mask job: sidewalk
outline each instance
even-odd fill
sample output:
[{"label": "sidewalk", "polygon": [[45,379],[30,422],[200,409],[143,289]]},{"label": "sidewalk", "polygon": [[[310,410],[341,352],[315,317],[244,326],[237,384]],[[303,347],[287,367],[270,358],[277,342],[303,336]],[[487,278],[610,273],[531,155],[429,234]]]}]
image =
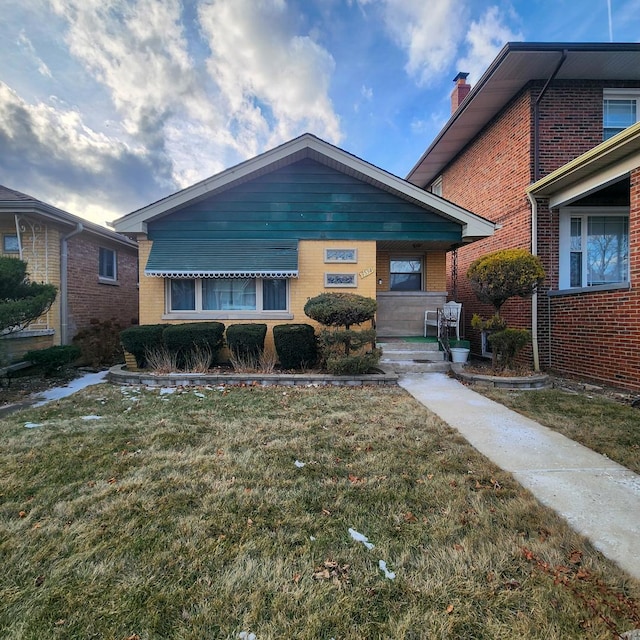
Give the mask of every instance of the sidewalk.
[{"label": "sidewalk", "polygon": [[510,472],[521,485],[533,493],[539,501],[561,514],[575,530],[588,538],[596,548],[635,578],[640,580],[640,476],[603,456],[471,390],[445,374],[429,373],[425,374],[408,374],[400,377],[399,385],[451,426],[455,428],[479,451],[504,470]]}]

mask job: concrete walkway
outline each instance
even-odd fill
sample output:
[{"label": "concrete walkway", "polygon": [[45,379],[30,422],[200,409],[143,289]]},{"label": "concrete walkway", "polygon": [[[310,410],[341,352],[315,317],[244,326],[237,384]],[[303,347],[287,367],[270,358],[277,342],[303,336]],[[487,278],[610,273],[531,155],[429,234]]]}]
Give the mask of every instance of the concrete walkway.
[{"label": "concrete walkway", "polygon": [[575,530],[588,538],[596,548],[635,578],[640,580],[640,476],[603,456],[471,390],[444,373],[403,374],[398,383],[420,402],[463,435],[474,447],[501,468],[511,473],[519,483],[533,493],[538,500],[564,517]]}]

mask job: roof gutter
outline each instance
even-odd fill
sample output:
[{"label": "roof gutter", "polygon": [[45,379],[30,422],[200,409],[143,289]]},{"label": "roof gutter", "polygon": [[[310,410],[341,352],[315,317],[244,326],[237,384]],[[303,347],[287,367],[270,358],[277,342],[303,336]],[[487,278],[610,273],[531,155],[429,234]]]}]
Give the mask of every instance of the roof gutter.
[{"label": "roof gutter", "polygon": [[69,317],[68,308],[68,240],[83,231],[84,227],[82,223],[77,222],[74,230],[65,235],[61,235],[60,240],[61,253],[60,264],[60,333],[61,345],[67,345],[69,340],[68,331],[68,321]]}]

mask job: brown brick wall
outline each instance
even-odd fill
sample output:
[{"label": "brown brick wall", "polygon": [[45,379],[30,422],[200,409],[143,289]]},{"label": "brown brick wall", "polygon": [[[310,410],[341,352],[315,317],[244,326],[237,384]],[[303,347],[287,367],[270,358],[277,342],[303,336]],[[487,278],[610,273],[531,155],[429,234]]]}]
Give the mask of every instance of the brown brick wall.
[{"label": "brown brick wall", "polygon": [[[113,319],[118,320],[123,327],[127,327],[138,320],[137,255],[137,250],[83,233],[68,239],[68,293],[69,319],[68,338],[72,338],[79,330],[88,326],[92,319],[106,320]],[[98,275],[100,247],[115,250],[117,258],[117,284],[100,283]]]},{"label": "brown brick wall", "polygon": [[[480,335],[469,326],[474,312],[488,318],[493,312],[490,306],[480,304],[471,290],[465,275],[472,261],[484,254],[505,247],[522,247],[530,249],[530,206],[524,190],[531,180],[532,110],[530,92],[524,91],[509,105],[502,114],[488,125],[478,137],[443,173],[443,197],[501,225],[493,236],[457,250],[457,299],[464,304],[465,334],[472,339],[472,352],[481,353]],[[512,327],[530,327],[530,306],[519,301],[508,301],[501,311]],[[449,253],[447,268],[449,278],[447,289],[453,291],[451,277],[452,257]]]},{"label": "brown brick wall", "polygon": [[[541,361],[551,370],[633,390],[640,390],[640,294],[637,287],[640,280],[640,168],[631,173],[630,238],[630,289],[601,292],[585,292],[547,297],[540,295],[539,309],[541,345]],[[550,222],[549,228],[557,227],[557,212],[542,217]],[[553,289],[557,284],[557,272],[552,272],[550,280]],[[550,252],[557,251],[557,242],[551,244]]]},{"label": "brown brick wall", "polygon": [[[541,367],[631,389],[639,389],[640,353],[640,302],[633,288],[640,280],[640,176],[637,170],[631,180],[630,240],[631,252],[631,290],[583,293],[549,297],[546,292],[558,288],[559,215],[557,211],[549,211],[546,201],[538,203],[538,251],[548,275],[538,297],[538,332]],[[468,326],[473,313],[490,314],[491,308],[479,304],[466,281],[465,274],[471,262],[481,255],[499,248],[514,247],[531,248],[531,207],[524,191],[534,180],[533,125],[533,107],[542,83],[533,83],[522,91],[443,172],[443,196],[501,225],[493,237],[459,249],[457,264],[458,269],[457,298],[464,302],[467,334],[472,340],[472,351],[480,352],[480,337]],[[552,84],[540,104],[540,129],[539,164],[540,178],[602,142],[602,82],[565,82]],[[531,327],[531,301],[511,300],[504,306],[502,312],[511,326]],[[451,277],[451,254],[448,255],[448,273]],[[622,88],[630,84],[616,83],[608,86]],[[531,363],[531,350],[525,356]],[[449,278],[448,290],[454,285]]]}]

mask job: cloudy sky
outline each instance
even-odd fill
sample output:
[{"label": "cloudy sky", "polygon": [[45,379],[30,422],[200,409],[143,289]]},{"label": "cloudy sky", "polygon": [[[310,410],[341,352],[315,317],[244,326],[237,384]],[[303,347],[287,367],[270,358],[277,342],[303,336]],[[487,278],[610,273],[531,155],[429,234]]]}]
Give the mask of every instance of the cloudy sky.
[{"label": "cloudy sky", "polygon": [[630,42],[640,41],[640,0],[390,0],[2,0],[3,37],[0,41],[0,183],[101,224],[116,218],[308,131],[403,178],[449,117],[451,82],[458,71],[467,71],[472,85],[507,41]]}]

